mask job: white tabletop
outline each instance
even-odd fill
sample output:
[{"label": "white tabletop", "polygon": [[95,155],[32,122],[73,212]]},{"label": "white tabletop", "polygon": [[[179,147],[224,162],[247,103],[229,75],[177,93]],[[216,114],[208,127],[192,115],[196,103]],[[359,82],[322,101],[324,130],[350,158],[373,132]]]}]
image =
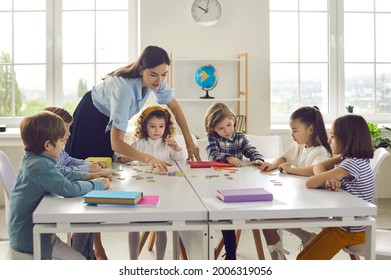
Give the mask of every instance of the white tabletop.
[{"label": "white tabletop", "polygon": [[[281,173],[277,170],[269,173],[262,173],[258,168],[251,166],[238,168],[236,172],[232,173],[228,170],[217,171],[212,168],[190,168],[183,162],[179,162],[182,171],[186,173],[190,183],[201,199],[207,208],[209,213],[209,220],[261,219],[284,219],[299,218],[342,217],[376,215],[377,206],[364,201],[344,191],[336,192],[324,189],[308,189],[304,186],[306,177],[296,176]],[[216,196],[216,189],[249,188],[256,188],[261,187],[269,191],[273,194],[273,201],[238,203],[225,203],[219,200]]]},{"label": "white tabletop", "polygon": [[[160,195],[160,200],[158,206],[127,206],[107,205],[91,206],[84,203],[83,197],[67,198],[63,198],[58,196],[50,195],[45,196],[34,212],[33,217],[33,222],[37,224],[42,223],[93,223],[98,222],[119,223],[159,221],[203,221],[207,220],[207,212],[204,206],[188,183],[185,177],[163,175],[148,173],[150,170],[148,166],[134,166],[122,165],[123,171],[118,170],[116,163],[111,172],[120,174],[119,176],[115,175],[110,189],[115,190],[141,191],[146,195]],[[181,171],[175,164],[169,168],[169,172]],[[153,179],[156,182],[148,182]],[[141,175],[142,179],[136,177]]]}]

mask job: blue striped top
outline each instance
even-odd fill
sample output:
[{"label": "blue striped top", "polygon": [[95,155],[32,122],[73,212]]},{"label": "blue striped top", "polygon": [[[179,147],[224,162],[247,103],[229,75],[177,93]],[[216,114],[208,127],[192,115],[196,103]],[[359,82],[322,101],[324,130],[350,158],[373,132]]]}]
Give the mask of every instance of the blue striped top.
[{"label": "blue striped top", "polygon": [[[342,158],[342,161],[337,164],[336,167],[339,167],[347,171],[352,178],[343,178],[341,181],[342,185],[340,188],[368,202],[372,203],[374,202],[375,186],[375,182],[374,175],[371,168],[369,159],[353,158]],[[342,227],[342,229],[352,232],[357,232],[365,230],[365,226],[352,226],[350,227]]]}]

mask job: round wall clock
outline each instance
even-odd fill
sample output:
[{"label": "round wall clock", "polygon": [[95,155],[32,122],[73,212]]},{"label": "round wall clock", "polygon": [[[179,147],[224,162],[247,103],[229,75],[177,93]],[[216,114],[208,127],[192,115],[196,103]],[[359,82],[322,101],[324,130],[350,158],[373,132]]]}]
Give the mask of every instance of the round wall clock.
[{"label": "round wall clock", "polygon": [[211,26],[217,23],[220,18],[221,14],[221,8],[220,3],[216,0],[194,0],[191,10],[191,14],[193,18],[196,23],[202,26]]}]

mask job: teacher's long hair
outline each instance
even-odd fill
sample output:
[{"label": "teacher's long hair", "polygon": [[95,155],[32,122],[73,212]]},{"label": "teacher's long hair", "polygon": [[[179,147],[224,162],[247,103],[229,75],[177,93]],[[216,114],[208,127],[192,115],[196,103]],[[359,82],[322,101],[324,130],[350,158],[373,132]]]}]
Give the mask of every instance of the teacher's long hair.
[{"label": "teacher's long hair", "polygon": [[140,56],[137,61],[134,62],[123,67],[117,69],[107,74],[103,78],[103,80],[113,76],[120,76],[124,78],[136,78],[141,77],[141,69],[150,69],[160,65],[165,64],[170,65],[171,62],[168,54],[163,48],[156,46],[147,46],[144,50]]}]

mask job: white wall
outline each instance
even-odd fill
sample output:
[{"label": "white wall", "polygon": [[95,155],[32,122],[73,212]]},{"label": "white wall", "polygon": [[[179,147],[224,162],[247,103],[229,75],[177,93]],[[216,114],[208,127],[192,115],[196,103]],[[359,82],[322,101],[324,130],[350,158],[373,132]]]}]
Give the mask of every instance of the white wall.
[{"label": "white wall", "polygon": [[211,27],[200,27],[193,20],[190,13],[193,0],[141,0],[141,50],[149,45],[157,45],[162,47],[168,52],[172,52],[174,57],[178,57],[235,58],[239,52],[248,52],[249,58],[249,113],[251,117],[249,121],[249,132],[256,133],[267,130],[269,121],[269,89],[267,80],[262,80],[259,73],[267,71],[268,67],[267,62],[268,47],[263,39],[269,35],[265,24],[268,20],[267,12],[261,15],[260,11],[268,11],[264,7],[269,2],[265,0],[243,0],[239,1],[227,0],[220,0],[222,15],[219,22]]},{"label": "white wall", "polygon": [[[140,44],[141,50],[148,45],[159,45],[176,56],[183,57],[234,57],[240,52],[248,52],[249,60],[249,133],[262,135],[269,134],[280,134],[283,138],[283,145],[285,149],[292,141],[289,131],[269,131],[269,83],[267,79],[260,77],[260,73],[268,72],[268,46],[263,38],[268,38],[267,26],[268,18],[268,0],[219,0],[222,7],[222,15],[220,21],[213,27],[200,27],[193,22],[190,11],[193,0],[142,0],[140,6],[141,29]],[[391,158],[387,158],[381,168],[377,183],[379,197],[391,197],[391,189],[390,185],[391,179]],[[9,156],[17,169],[23,153],[22,147],[0,147]],[[3,202],[2,192],[0,192],[0,206]],[[204,149],[203,144],[199,148]]]}]

